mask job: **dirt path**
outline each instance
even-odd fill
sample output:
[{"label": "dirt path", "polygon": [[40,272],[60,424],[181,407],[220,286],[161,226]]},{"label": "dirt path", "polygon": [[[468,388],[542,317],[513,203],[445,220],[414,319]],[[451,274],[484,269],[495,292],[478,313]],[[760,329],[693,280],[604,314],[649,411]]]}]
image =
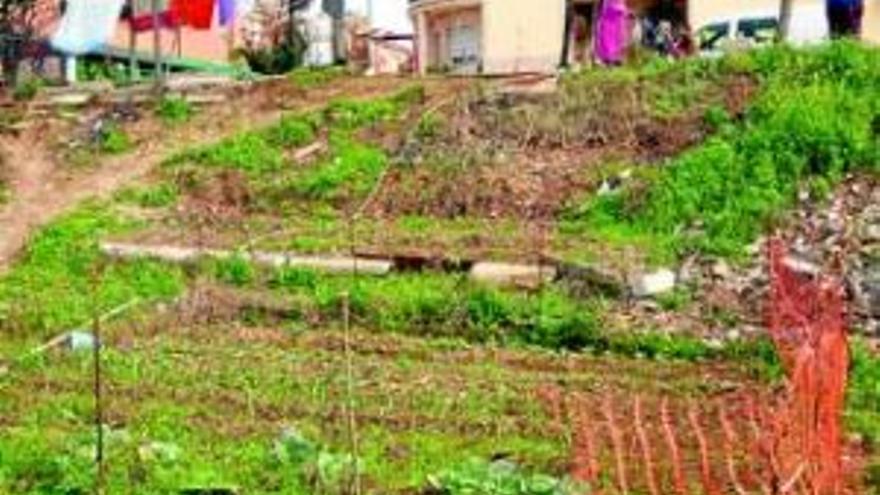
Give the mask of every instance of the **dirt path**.
[{"label": "dirt path", "polygon": [[317,107],[338,96],[369,98],[392,92],[406,83],[402,80],[388,79],[351,79],[326,88],[292,96],[285,93],[290,88],[258,87],[234,99],[236,105],[224,105],[205,109],[185,128],[170,130],[154,118],[144,118],[130,132],[138,144],[135,151],[118,157],[104,158],[93,170],[68,171],[53,155],[47,143],[46,129],[36,127],[19,137],[0,139],[0,154],[4,154],[8,169],[11,200],[0,208],[0,272],[5,271],[35,230],[86,199],[106,197],[122,187],[145,177],[174,151],[196,143],[210,143],[246,129],[258,128],[275,122],[283,113]]},{"label": "dirt path", "polygon": [[143,177],[167,156],[161,144],[138,150],[132,154],[108,160],[89,173],[67,174],[60,171],[53,157],[32,139],[0,143],[0,151],[8,157],[12,176],[10,181],[11,201],[0,212],[0,271],[5,270],[18,252],[23,248],[32,232],[80,202],[93,197],[105,197],[118,189]]}]

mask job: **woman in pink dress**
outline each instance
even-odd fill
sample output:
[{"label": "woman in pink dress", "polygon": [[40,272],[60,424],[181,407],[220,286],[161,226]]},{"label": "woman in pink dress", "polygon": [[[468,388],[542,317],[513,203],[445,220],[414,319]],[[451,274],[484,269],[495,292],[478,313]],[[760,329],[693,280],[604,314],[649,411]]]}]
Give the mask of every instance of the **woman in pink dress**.
[{"label": "woman in pink dress", "polygon": [[630,27],[628,9],[624,0],[603,0],[600,8],[600,12],[597,22],[595,49],[596,58],[603,64],[612,65],[620,64],[624,59],[629,39]]}]

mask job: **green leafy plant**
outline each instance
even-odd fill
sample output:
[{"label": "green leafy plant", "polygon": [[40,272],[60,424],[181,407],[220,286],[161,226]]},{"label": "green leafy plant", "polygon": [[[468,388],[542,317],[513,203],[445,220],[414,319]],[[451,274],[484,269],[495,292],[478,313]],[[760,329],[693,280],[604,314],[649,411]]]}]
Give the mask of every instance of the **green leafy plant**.
[{"label": "green leafy plant", "polygon": [[98,246],[99,239],[108,234],[128,231],[138,224],[117,215],[105,205],[88,204],[44,227],[32,240],[22,258],[12,269],[0,278],[0,329],[25,332],[35,335],[80,325],[90,320],[96,303],[99,311],[107,311],[137,298],[148,299],[174,296],[183,289],[182,273],[176,268],[145,260],[130,263],[105,265],[100,277],[95,277],[103,261]]},{"label": "green leafy plant", "polygon": [[98,147],[101,152],[112,155],[125,153],[131,150],[133,145],[129,136],[120,126],[114,124],[110,124],[102,132]]},{"label": "green leafy plant", "polygon": [[[526,473],[510,461],[489,462],[478,460],[473,460],[429,477],[429,493],[439,495],[563,495],[575,492],[572,485],[548,475]],[[585,493],[582,489],[576,493]]]},{"label": "green leafy plant", "polygon": [[87,494],[93,486],[90,467],[91,463],[89,457],[78,455],[74,452],[49,449],[37,436],[35,432],[14,437],[0,436],[0,490],[9,490],[9,493],[72,494]]},{"label": "green leafy plant", "polygon": [[12,95],[16,101],[31,101],[37,96],[44,85],[44,83],[40,78],[33,77],[15,86]]},{"label": "green leafy plant", "polygon": [[247,285],[253,281],[255,277],[255,270],[247,259],[239,255],[222,259],[215,262],[215,275],[219,280],[232,285],[241,287]]},{"label": "green leafy plant", "polygon": [[166,96],[160,100],[156,109],[156,114],[165,122],[169,124],[179,124],[187,122],[191,119],[195,112],[195,110],[190,102],[185,97]]},{"label": "green leafy plant", "polygon": [[179,196],[179,191],[174,185],[166,183],[162,183],[152,186],[123,189],[115,197],[118,201],[136,204],[138,206],[146,208],[160,208],[169,207],[177,203]]},{"label": "green leafy plant", "polygon": [[211,167],[235,169],[254,175],[276,171],[283,166],[283,157],[280,151],[270,143],[266,137],[256,132],[248,132],[224,140],[218,144],[188,151],[171,159],[167,164],[172,165],[189,162]]},{"label": "green leafy plant", "polygon": [[269,142],[275,146],[287,148],[300,147],[312,142],[315,138],[316,129],[319,123],[316,116],[310,115],[302,116],[286,116],[282,117],[278,124],[268,129],[266,133]]},{"label": "green leafy plant", "polygon": [[[483,286],[455,276],[428,273],[399,275],[376,279],[364,279],[352,290],[348,278],[322,274],[298,268],[284,268],[265,276],[271,288],[293,295],[300,305],[298,313],[308,315],[307,320],[331,323],[341,317],[341,293],[350,292],[351,316],[360,327],[381,331],[428,337],[460,338],[471,342],[534,346],[557,350],[572,350],[611,354],[622,357],[695,362],[706,360],[721,359],[753,364],[754,372],[771,380],[780,375],[778,359],[770,341],[764,340],[713,346],[696,337],[654,331],[602,332],[601,306],[595,302],[574,300],[556,288],[548,288],[539,299],[518,292]],[[220,275],[228,283],[238,283],[233,276]],[[250,274],[245,282],[260,278]]]},{"label": "green leafy plant", "polygon": [[329,67],[316,67],[298,68],[288,73],[288,80],[294,85],[303,89],[310,89],[327,84],[347,74],[346,68],[342,66],[333,66]]},{"label": "green leafy plant", "polygon": [[851,428],[863,435],[867,443],[873,445],[880,443],[880,357],[871,351],[864,342],[857,341],[852,345],[851,360],[851,365],[848,388],[848,403],[847,418]]},{"label": "green leafy plant", "polygon": [[116,86],[124,86],[131,83],[131,74],[129,68],[126,64],[118,63],[109,63],[102,61],[91,61],[87,60],[77,65],[77,79],[81,81],[108,81],[112,83]]},{"label": "green leafy plant", "polygon": [[312,199],[332,200],[347,197],[361,197],[371,190],[387,165],[387,157],[380,149],[359,143],[342,135],[335,135],[331,142],[332,153],[327,160],[307,170],[294,184],[295,192]]},{"label": "green leafy plant", "polygon": [[275,456],[283,467],[294,470],[300,478],[303,486],[309,487],[319,493],[332,493],[341,486],[342,481],[353,473],[356,468],[363,469],[359,460],[354,459],[351,455],[335,453],[328,449],[308,439],[296,429],[288,428],[283,433],[280,439],[275,442]]}]

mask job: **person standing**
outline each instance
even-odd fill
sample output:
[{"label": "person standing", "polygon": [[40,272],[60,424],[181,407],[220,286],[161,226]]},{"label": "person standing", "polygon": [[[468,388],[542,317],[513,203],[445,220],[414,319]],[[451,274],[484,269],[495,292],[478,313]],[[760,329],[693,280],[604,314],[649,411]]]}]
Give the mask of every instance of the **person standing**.
[{"label": "person standing", "polygon": [[861,33],[864,4],[864,0],[826,0],[827,15],[831,37],[837,39],[844,37],[858,37]]},{"label": "person standing", "polygon": [[606,65],[617,65],[622,64],[629,41],[629,11],[624,0],[602,0],[596,27],[595,54],[598,61]]}]

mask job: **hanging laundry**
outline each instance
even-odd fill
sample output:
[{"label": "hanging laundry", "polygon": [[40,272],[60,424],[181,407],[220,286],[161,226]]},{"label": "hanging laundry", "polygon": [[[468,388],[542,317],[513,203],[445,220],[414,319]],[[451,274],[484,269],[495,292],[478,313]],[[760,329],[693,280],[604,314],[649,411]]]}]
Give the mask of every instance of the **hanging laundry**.
[{"label": "hanging laundry", "polygon": [[225,26],[233,22],[236,16],[236,0],[218,0],[218,9],[220,25]]},{"label": "hanging laundry", "polygon": [[172,0],[171,9],[180,20],[182,24],[192,27],[196,29],[206,30],[212,27],[215,0]]},{"label": "hanging laundry", "polygon": [[236,0],[236,13],[238,17],[243,17],[249,14],[256,6],[256,0]]},{"label": "hanging laundry", "polygon": [[606,64],[618,64],[622,62],[629,39],[629,12],[624,0],[603,0],[597,24],[597,34],[595,44],[595,54],[599,61]]},{"label": "hanging laundry", "polygon": [[123,6],[124,0],[68,0],[66,10],[58,28],[51,39],[52,46],[60,52],[72,55],[79,55],[87,53],[96,49],[107,43],[113,37]]},{"label": "hanging laundry", "polygon": [[[145,13],[131,16],[129,20],[130,27],[134,32],[139,33],[147,31],[152,31],[154,28],[154,17],[152,13]],[[174,29],[178,27],[180,23],[175,12],[169,10],[158,13],[159,29]]]}]

